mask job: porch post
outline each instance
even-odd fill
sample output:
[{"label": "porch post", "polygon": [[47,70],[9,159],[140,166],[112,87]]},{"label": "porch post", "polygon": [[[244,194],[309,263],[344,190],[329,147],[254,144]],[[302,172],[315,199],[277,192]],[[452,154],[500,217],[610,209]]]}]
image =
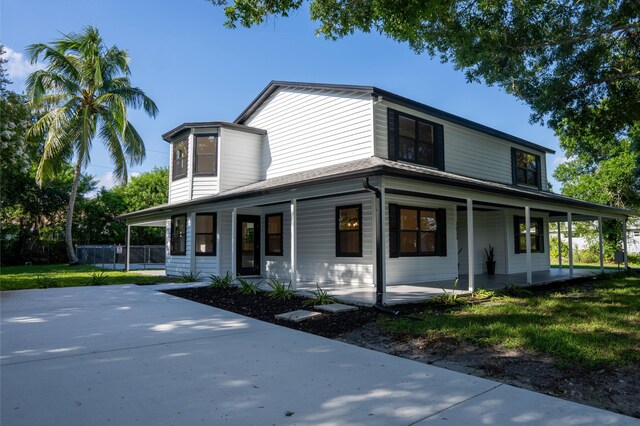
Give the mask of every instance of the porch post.
[{"label": "porch post", "polygon": [[381,252],[382,264],[381,262],[382,272],[381,276],[382,280],[382,295],[383,303],[385,306],[387,301],[386,288],[386,264],[387,260],[386,253],[387,247],[386,221],[386,200],[384,187],[381,183],[380,188],[380,207],[381,211],[379,213],[381,225],[380,235],[381,239]]},{"label": "porch post", "polygon": [[297,237],[296,233],[297,229],[297,200],[292,198],[290,208],[291,230],[291,251],[290,255],[291,261],[291,273],[290,271],[291,286],[293,290],[297,290]]},{"label": "porch post", "polygon": [[623,244],[624,262],[624,267],[626,271],[628,269],[627,240],[627,218],[625,217],[622,222],[623,228],[623,241],[622,239]]},{"label": "porch post", "polygon": [[562,253],[561,248],[562,250],[561,232],[560,221],[558,221],[557,224],[558,244],[558,254],[559,268],[561,271],[562,267]]},{"label": "porch post", "polygon": [[232,208],[231,233],[231,275],[235,278],[237,274],[237,240],[236,242],[237,236],[237,208]]},{"label": "porch post", "polygon": [[568,243],[569,265],[569,277],[573,279],[573,257],[572,234],[572,216],[571,212],[567,212],[568,230]]},{"label": "porch post", "polygon": [[125,258],[125,269],[127,272],[130,271],[130,233],[131,225],[127,224],[127,229],[126,233],[125,242],[126,248],[125,246],[126,251]]},{"label": "porch post", "polygon": [[599,245],[599,253],[600,269],[600,273],[604,273],[603,246],[603,237],[602,222],[602,218],[600,215],[598,218]]},{"label": "porch post", "polygon": [[196,213],[191,213],[190,218],[190,239],[191,241],[189,245],[190,259],[190,268],[191,274],[196,274],[196,258],[195,254],[196,248]]},{"label": "porch post", "polygon": [[474,273],[475,275],[474,266],[474,250],[475,252],[474,243],[474,224],[473,203],[473,199],[467,199],[467,226],[468,236],[467,234],[468,242],[467,241],[468,249],[468,291],[473,293],[474,289]]},{"label": "porch post", "polygon": [[532,284],[532,265],[531,242],[531,236],[530,229],[531,225],[530,208],[529,206],[525,206],[525,224],[526,230],[525,234],[526,242],[526,254],[527,276],[527,284]]}]

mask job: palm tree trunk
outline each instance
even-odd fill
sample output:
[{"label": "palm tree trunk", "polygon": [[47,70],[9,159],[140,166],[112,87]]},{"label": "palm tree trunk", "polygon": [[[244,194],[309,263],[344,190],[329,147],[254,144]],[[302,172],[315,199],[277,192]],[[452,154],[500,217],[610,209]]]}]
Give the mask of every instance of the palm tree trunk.
[{"label": "palm tree trunk", "polygon": [[77,191],[81,174],[82,162],[80,157],[78,157],[74,173],[74,178],[70,195],[66,219],[65,238],[67,251],[70,265],[74,265],[78,264],[78,259],[73,244],[72,233],[73,215]]}]

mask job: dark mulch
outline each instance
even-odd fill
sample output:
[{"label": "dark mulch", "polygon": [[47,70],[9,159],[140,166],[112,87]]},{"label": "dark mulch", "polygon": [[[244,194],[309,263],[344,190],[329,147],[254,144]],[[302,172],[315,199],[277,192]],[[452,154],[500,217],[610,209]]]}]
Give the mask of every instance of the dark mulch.
[{"label": "dark mulch", "polygon": [[287,300],[281,300],[270,297],[266,293],[260,292],[255,295],[246,295],[240,293],[235,289],[206,288],[167,290],[165,293],[212,306],[264,321],[274,323],[294,329],[331,338],[337,337],[343,334],[354,330],[376,320],[381,313],[370,307],[361,307],[356,311],[334,314],[324,313],[320,316],[297,323],[275,319],[275,315],[302,309],[313,310],[313,308],[302,306],[306,298],[297,297]]}]

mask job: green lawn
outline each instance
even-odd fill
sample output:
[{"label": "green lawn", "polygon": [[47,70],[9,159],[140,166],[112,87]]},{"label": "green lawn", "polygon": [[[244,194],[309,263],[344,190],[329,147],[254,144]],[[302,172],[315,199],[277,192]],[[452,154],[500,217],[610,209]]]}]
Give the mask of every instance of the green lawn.
[{"label": "green lawn", "polygon": [[168,281],[166,277],[151,276],[130,272],[107,270],[87,265],[80,265],[72,266],[61,264],[54,265],[41,265],[1,267],[0,272],[0,290],[8,290],[76,286],[137,283],[146,284]]},{"label": "green lawn", "polygon": [[[601,264],[597,263],[579,263],[575,262],[574,265],[574,269],[599,269]],[[619,268],[616,263],[605,263],[603,267],[607,270],[624,270],[624,264],[621,264]],[[629,262],[629,268],[636,268],[640,267],[640,264]],[[556,260],[555,264],[552,260],[550,267],[553,268],[560,268]],[[569,269],[568,261],[563,261],[563,269]]]},{"label": "green lawn", "polygon": [[530,296],[518,297],[498,296],[485,303],[457,307],[445,312],[434,308],[428,308],[420,314],[421,321],[413,321],[409,319],[386,319],[381,322],[386,330],[404,335],[431,338],[446,336],[470,341],[480,346],[499,346],[510,349],[525,349],[554,356],[564,366],[598,367],[631,365],[640,362],[640,276],[618,274],[589,284],[585,287],[575,288],[545,294],[541,291]]}]

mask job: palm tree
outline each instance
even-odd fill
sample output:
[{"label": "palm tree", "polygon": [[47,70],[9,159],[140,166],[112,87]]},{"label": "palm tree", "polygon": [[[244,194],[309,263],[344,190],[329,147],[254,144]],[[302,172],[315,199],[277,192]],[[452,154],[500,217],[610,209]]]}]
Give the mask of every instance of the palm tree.
[{"label": "palm tree", "polygon": [[127,119],[127,108],[142,108],[150,117],[155,117],[158,112],[156,105],[144,92],[130,83],[129,55],[115,46],[106,48],[97,28],[87,26],[81,34],[70,33],[50,44],[32,44],[26,50],[32,64],[36,63],[41,55],[46,65],[44,69],[33,72],[27,79],[27,92],[34,107],[44,114],[30,129],[29,133],[34,136],[44,136],[44,148],[36,176],[38,184],[42,185],[58,173],[64,163],[75,158],[74,177],[66,218],[65,240],[70,264],[78,263],[72,240],[72,220],[78,185],[82,171],[90,162],[90,152],[93,140],[98,139],[104,143],[114,164],[114,176],[124,183],[127,179],[127,161],[131,164],[139,164],[145,157],[144,141]]}]

